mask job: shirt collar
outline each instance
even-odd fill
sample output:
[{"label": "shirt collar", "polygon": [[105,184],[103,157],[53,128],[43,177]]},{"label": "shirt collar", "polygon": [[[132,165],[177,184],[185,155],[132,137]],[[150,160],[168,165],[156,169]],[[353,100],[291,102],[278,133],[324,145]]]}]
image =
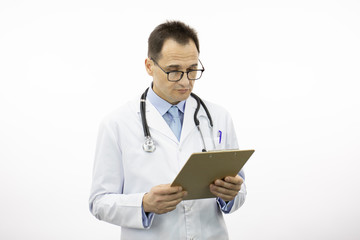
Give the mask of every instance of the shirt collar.
[{"label": "shirt collar", "polygon": [[[150,86],[147,94],[147,98],[150,102],[159,112],[162,116],[167,112],[172,105],[165,100],[160,97],[153,91],[152,86]],[[175,105],[183,113],[184,113],[186,100],[184,100]]]}]

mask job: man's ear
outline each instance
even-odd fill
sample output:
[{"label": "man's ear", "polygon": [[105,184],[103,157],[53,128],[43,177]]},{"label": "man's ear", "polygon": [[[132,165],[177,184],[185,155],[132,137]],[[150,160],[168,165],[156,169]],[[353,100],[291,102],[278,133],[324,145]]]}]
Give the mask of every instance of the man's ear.
[{"label": "man's ear", "polygon": [[145,66],[147,73],[151,76],[153,76],[153,65],[154,67],[153,61],[148,58],[146,59],[145,60]]}]

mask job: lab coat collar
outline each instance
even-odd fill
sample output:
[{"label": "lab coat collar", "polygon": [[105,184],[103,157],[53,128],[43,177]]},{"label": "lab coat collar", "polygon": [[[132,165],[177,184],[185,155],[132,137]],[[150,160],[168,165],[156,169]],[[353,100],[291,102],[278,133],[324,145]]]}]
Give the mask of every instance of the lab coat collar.
[{"label": "lab coat collar", "polygon": [[[178,140],[157,109],[153,106],[151,102],[147,99],[146,102],[146,118],[149,129],[151,135],[154,136],[154,132],[159,132],[164,135],[166,136],[176,143],[180,142]],[[139,116],[141,116],[140,111],[139,109]]]},{"label": "lab coat collar", "polygon": [[[158,131],[169,138],[176,143],[179,144],[179,141],[169,127],[159,112],[151,103],[147,98],[146,103],[146,117],[148,124],[150,132]],[[186,104],[182,129],[180,143],[184,141],[189,134],[196,129],[194,121],[194,115],[197,105],[197,101],[191,96],[186,100]],[[202,116],[206,116],[206,114],[202,107],[201,107],[198,113],[198,118]],[[140,117],[140,108],[138,111]]]},{"label": "lab coat collar", "polygon": [[[153,90],[150,86],[147,94],[147,98],[152,104],[159,112],[162,116],[171,108],[172,104],[171,104],[157,95]],[[181,112],[184,113],[186,99],[183,101],[182,101],[177,104],[176,105]]]},{"label": "lab coat collar", "polygon": [[[197,102],[194,98],[190,96],[187,100],[186,103],[184,118],[184,120],[181,134],[180,143],[181,143],[187,139],[188,135],[192,133],[192,131],[196,130],[196,126],[194,122],[194,114],[197,106]],[[198,119],[203,116],[206,116],[206,112],[204,111],[202,107],[201,106],[197,116],[199,118]]]}]

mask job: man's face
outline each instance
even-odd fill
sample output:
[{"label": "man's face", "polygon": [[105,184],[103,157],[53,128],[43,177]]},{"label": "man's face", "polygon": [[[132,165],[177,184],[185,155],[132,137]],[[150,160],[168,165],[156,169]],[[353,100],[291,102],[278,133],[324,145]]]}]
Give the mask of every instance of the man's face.
[{"label": "man's face", "polygon": [[[159,59],[156,60],[160,67],[166,71],[185,71],[198,69],[198,52],[195,44],[191,39],[188,44],[184,45],[178,43],[172,39],[167,39],[164,43]],[[175,104],[188,98],[193,88],[194,80],[188,80],[186,72],[180,81],[176,82],[172,82],[168,81],[167,76],[154,62],[147,58],[146,63],[146,69],[149,75],[153,76],[153,89],[155,93],[163,99],[172,104]]]}]

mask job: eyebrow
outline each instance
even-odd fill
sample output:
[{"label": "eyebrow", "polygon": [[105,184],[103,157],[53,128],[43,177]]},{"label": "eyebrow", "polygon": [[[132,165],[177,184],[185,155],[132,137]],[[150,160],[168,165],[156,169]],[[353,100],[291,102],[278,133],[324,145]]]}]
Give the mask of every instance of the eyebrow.
[{"label": "eyebrow", "polygon": [[[181,66],[176,64],[172,64],[174,65],[168,65],[167,68],[181,68]],[[196,63],[191,65],[186,69],[188,69],[193,67],[197,67],[199,65]]]}]

